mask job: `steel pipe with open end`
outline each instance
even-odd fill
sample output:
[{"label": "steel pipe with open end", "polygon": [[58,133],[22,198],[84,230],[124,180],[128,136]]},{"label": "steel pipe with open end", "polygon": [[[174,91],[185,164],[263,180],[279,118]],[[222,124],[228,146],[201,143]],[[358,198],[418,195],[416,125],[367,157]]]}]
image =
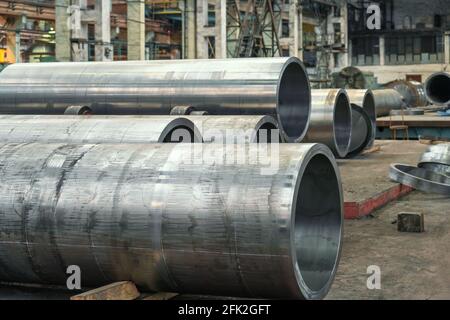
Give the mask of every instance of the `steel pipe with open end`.
[{"label": "steel pipe with open end", "polygon": [[0,115],[0,142],[5,143],[29,143],[33,142],[52,143],[131,143],[194,142],[202,142],[201,133],[194,123],[185,117],[175,116],[104,116],[34,115]]},{"label": "steel pipe with open end", "polygon": [[375,101],[374,96],[371,90],[365,90],[349,89],[346,90],[350,100],[351,105],[362,108],[365,112],[369,118],[372,124],[371,129],[372,130],[370,142],[367,146],[372,146],[374,141],[376,137],[376,117]]},{"label": "steel pipe with open end", "polygon": [[433,104],[440,105],[446,105],[450,104],[450,73],[446,72],[438,72],[431,75],[426,81],[425,86],[425,90],[428,101]]},{"label": "steel pipe with open end", "polygon": [[172,108],[179,106],[190,106],[196,110],[205,111],[212,115],[272,115],[276,117],[285,140],[289,142],[298,141],[302,139],[308,127],[310,112],[310,87],[308,77],[302,62],[296,58],[283,58],[216,59],[192,60],[99,62],[57,63],[33,64],[15,64],[7,67],[0,75],[0,113],[17,114],[63,114],[68,105],[81,105],[89,107],[94,114],[156,114],[169,115]]},{"label": "steel pipe with open end", "polygon": [[326,295],[333,281],[339,261],[342,240],[343,212],[342,188],[338,169],[331,151],[322,144],[281,144],[266,154],[258,155],[264,148],[259,144],[239,144],[227,145],[236,154],[255,155],[244,161],[232,161],[221,144],[77,144],[32,144],[0,144],[0,281],[66,285],[67,267],[74,264],[81,269],[81,287],[86,288],[124,280],[132,281],[142,290],[244,297],[318,299]]},{"label": "steel pipe with open end", "polygon": [[283,142],[278,127],[277,121],[271,116],[260,116],[256,115],[250,116],[207,116],[184,116],[188,119],[193,122],[200,132],[205,143],[211,142],[220,143],[260,143]]},{"label": "steel pipe with open end", "polygon": [[312,90],[312,102],[310,124],[306,135],[302,142],[309,142],[322,143],[328,146],[336,156],[342,158],[346,157],[351,143],[352,121],[352,114],[350,102],[345,90],[341,89],[325,89],[321,90]]}]

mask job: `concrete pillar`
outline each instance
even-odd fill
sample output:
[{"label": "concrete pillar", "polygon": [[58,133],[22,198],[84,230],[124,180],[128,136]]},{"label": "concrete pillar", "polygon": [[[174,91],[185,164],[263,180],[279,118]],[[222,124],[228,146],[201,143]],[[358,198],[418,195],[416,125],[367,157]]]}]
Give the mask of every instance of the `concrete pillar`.
[{"label": "concrete pillar", "polygon": [[184,57],[188,59],[196,59],[196,32],[197,34],[196,25],[196,0],[185,0],[185,48]]},{"label": "concrete pillar", "polygon": [[227,53],[226,18],[226,0],[218,0],[216,7],[216,30],[217,34],[216,39],[216,58],[227,58]]},{"label": "concrete pillar", "polygon": [[380,65],[383,66],[385,65],[385,38],[383,35],[379,37],[379,49],[380,61]]},{"label": "concrete pillar", "polygon": [[55,0],[55,53],[57,61],[71,61],[71,35],[69,19],[70,19],[68,9],[70,5],[70,0]]},{"label": "concrete pillar", "polygon": [[343,40],[345,47],[346,51],[342,54],[342,58],[340,60],[340,67],[347,67],[351,65],[351,57],[349,47],[349,40],[348,19],[348,8],[347,1],[342,1],[341,4],[341,31],[343,34]]},{"label": "concrete pillar", "polygon": [[444,35],[444,60],[445,64],[450,64],[450,32],[445,32]]},{"label": "concrete pillar", "polygon": [[290,33],[289,35],[291,39],[290,43],[289,54],[292,56],[297,56],[298,58],[299,50],[299,21],[298,4],[298,0],[292,0],[289,5],[289,29]]},{"label": "concrete pillar", "polygon": [[303,44],[304,40],[303,33],[303,7],[300,5],[299,4],[298,11],[298,56],[303,62],[303,55],[304,51]]},{"label": "concrete pillar", "polygon": [[127,40],[128,60],[145,60],[145,0],[127,0]]},{"label": "concrete pillar", "polygon": [[111,29],[110,24],[111,4],[111,0],[96,0],[95,5],[95,40],[96,38],[95,51],[96,61],[113,61],[113,49],[110,43],[111,41]]}]

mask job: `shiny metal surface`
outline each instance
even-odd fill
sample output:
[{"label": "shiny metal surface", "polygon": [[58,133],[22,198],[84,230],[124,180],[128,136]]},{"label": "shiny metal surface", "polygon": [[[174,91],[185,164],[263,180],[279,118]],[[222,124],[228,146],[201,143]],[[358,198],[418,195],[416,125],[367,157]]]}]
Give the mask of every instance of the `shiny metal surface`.
[{"label": "shiny metal surface", "polygon": [[424,162],[418,164],[418,167],[421,168],[441,174],[445,175],[449,177],[450,177],[450,167],[449,165],[439,164],[431,162]]},{"label": "shiny metal surface", "polygon": [[[41,144],[1,144],[0,149],[0,281],[66,284],[68,264],[81,267],[81,286],[98,286],[121,280],[131,280],[144,290],[208,294],[243,297],[319,299],[326,295],[333,281],[340,256],[343,219],[343,198],[338,168],[330,150],[321,144],[280,144],[278,151],[264,156],[264,164],[242,163],[228,163],[221,144],[99,144],[95,145]],[[259,144],[228,145],[236,153],[256,154],[261,149]],[[268,160],[276,161],[278,170],[261,174]]]},{"label": "shiny metal surface", "polygon": [[94,114],[157,114],[168,115],[175,106],[191,106],[197,110],[206,111],[212,115],[273,115],[277,118],[285,140],[289,142],[301,140],[306,132],[308,126],[310,110],[310,89],[308,77],[301,61],[296,58],[248,58],[244,59],[227,59],[143,61],[98,62],[27,64],[15,64],[9,67],[0,74],[0,113],[17,114],[62,114],[68,105],[85,105],[90,107]]},{"label": "shiny metal surface", "polygon": [[194,116],[190,115],[184,117],[193,122],[200,132],[204,142],[227,143],[241,143],[248,142],[252,143],[263,142],[282,142],[282,138],[279,131],[277,121],[271,116],[260,116],[256,115],[250,116]]},{"label": "shiny metal surface", "polygon": [[349,150],[351,140],[352,118],[351,106],[346,91],[342,89],[325,89],[321,90],[312,90],[311,97],[312,101],[310,122],[308,130],[302,142],[311,143],[321,143],[327,145],[333,152],[336,156],[342,158],[346,157]]},{"label": "shiny metal surface", "polygon": [[438,173],[443,174],[450,176],[450,143],[443,143],[437,145],[429,146],[426,151],[426,152],[422,154],[419,160],[418,166]]},{"label": "shiny metal surface", "polygon": [[385,116],[390,114],[391,110],[398,110],[406,107],[403,97],[397,91],[393,89],[380,89],[374,90],[372,92],[374,99],[376,116],[378,117]]},{"label": "shiny metal surface", "polygon": [[385,84],[384,87],[396,90],[397,92],[401,94],[407,106],[412,107],[417,107],[426,106],[428,103],[425,92],[425,86],[421,83],[416,81],[396,80]]},{"label": "shiny metal surface", "polygon": [[372,122],[366,113],[363,109],[355,105],[351,105],[352,113],[352,128],[351,141],[347,157],[354,157],[358,155],[368,147],[372,140],[373,135],[372,134]]},{"label": "shiny metal surface", "polygon": [[400,115],[423,115],[425,114],[424,110],[416,108],[412,108],[414,109],[408,109],[392,110],[390,111],[390,115],[395,116]]},{"label": "shiny metal surface", "polygon": [[433,74],[426,80],[425,85],[425,91],[428,101],[433,104],[440,105],[446,105],[450,103],[450,73],[444,72],[438,72]]},{"label": "shiny metal surface", "polygon": [[395,181],[421,191],[429,193],[436,193],[445,195],[450,197],[450,177],[431,171],[424,169],[402,164],[392,164],[390,168],[389,175],[390,178]]},{"label": "shiny metal surface", "polygon": [[54,115],[0,115],[0,142],[5,143],[29,143],[33,142],[52,143],[145,143],[172,142],[202,142],[201,133],[193,122],[184,117],[173,116],[76,116],[64,115],[60,116]]},{"label": "shiny metal surface", "polygon": [[372,134],[370,142],[368,145],[369,146],[373,145],[373,143],[376,137],[376,120],[377,116],[376,115],[375,102],[372,90],[367,90],[363,89],[363,90],[350,89],[346,91],[352,105],[362,108],[366,113],[372,123]]}]

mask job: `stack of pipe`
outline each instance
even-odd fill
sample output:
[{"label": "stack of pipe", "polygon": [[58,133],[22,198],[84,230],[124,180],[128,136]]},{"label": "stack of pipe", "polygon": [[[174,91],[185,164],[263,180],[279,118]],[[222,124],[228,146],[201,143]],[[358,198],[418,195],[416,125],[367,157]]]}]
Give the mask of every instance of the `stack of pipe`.
[{"label": "stack of pipe", "polygon": [[[130,280],[144,290],[246,297],[319,299],[326,295],[333,281],[339,261],[342,241],[343,205],[341,180],[334,156],[345,156],[351,144],[352,114],[345,90],[314,91],[312,107],[309,81],[302,63],[296,58],[268,59],[197,60],[106,63],[54,63],[10,66],[0,75],[0,140],[0,277],[0,281],[54,284],[66,284],[66,266],[77,265],[82,269],[82,286],[98,286],[121,280]],[[365,143],[373,140],[372,128],[366,130]]]},{"label": "stack of pipe", "polygon": [[189,105],[199,111],[206,111],[211,115],[272,115],[277,118],[284,139],[288,142],[302,141],[308,127],[310,111],[310,89],[308,77],[302,63],[296,58],[281,58],[261,59],[248,59],[145,61],[66,63],[27,64],[15,64],[10,66],[0,74],[0,113],[17,114],[63,114],[69,105],[80,105],[89,107],[94,114],[169,115],[172,108]]}]

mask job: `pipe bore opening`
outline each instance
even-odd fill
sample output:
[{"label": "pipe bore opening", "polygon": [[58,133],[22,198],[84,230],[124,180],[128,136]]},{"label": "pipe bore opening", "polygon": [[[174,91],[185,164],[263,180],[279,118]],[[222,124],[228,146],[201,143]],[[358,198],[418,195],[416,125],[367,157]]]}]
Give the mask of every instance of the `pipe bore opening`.
[{"label": "pipe bore opening", "polygon": [[283,71],[279,82],[277,108],[280,127],[290,142],[301,138],[305,135],[308,124],[311,104],[311,97],[308,76],[299,62],[292,62],[287,65]]},{"label": "pipe bore opening", "polygon": [[375,101],[374,97],[372,93],[367,93],[364,98],[363,105],[363,109],[369,117],[373,124],[374,123],[375,125],[376,121],[376,112]]},{"label": "pipe bore opening", "polygon": [[[257,143],[269,143],[276,142],[280,143],[282,142],[280,134],[278,130],[279,130],[275,124],[268,122],[267,122],[260,126],[257,130]],[[272,141],[272,138],[276,136],[277,137],[277,141]]]},{"label": "pipe bore opening", "polygon": [[450,102],[450,76],[446,74],[438,74],[430,77],[426,84],[426,93],[430,101],[437,104],[445,104]]},{"label": "pipe bore opening", "polygon": [[306,286],[301,285],[303,295],[308,298],[321,298],[325,296],[330,286],[335,274],[337,266],[341,240],[342,221],[340,188],[338,178],[331,162],[326,156],[319,154],[314,156],[306,166],[297,194],[297,204],[295,212],[295,242],[296,262],[301,278]]},{"label": "pipe bore opening", "polygon": [[347,153],[349,148],[351,136],[352,115],[349,100],[347,96],[343,93],[339,93],[337,97],[335,106],[334,111],[334,133],[336,146],[339,156],[344,157]]},{"label": "pipe bore opening", "polygon": [[177,126],[172,129],[164,136],[163,141],[165,143],[191,143],[198,142],[194,133],[193,129],[186,126]]}]

